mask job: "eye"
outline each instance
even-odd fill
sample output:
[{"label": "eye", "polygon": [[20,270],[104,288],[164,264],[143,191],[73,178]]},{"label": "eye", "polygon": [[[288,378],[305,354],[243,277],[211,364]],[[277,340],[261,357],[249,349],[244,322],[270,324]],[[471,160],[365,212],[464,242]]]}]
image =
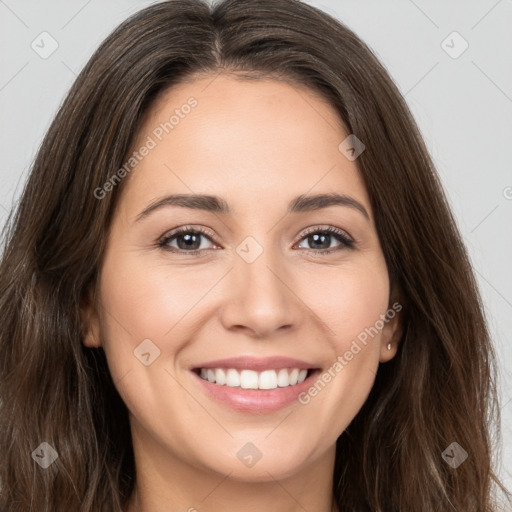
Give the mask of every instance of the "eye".
[{"label": "eye", "polygon": [[[354,240],[351,239],[347,233],[340,229],[330,226],[323,228],[315,227],[308,229],[302,239],[307,243],[312,245],[313,249],[306,249],[310,252],[319,253],[322,255],[327,254],[348,248],[354,248]],[[336,240],[340,243],[333,248],[331,243]]]},{"label": "eye", "polygon": [[186,252],[193,254],[200,252],[206,248],[202,242],[202,239],[206,239],[212,242],[210,237],[205,230],[198,228],[193,228],[185,226],[174,231],[166,235],[158,242],[158,246],[166,250],[169,250],[175,252]]}]

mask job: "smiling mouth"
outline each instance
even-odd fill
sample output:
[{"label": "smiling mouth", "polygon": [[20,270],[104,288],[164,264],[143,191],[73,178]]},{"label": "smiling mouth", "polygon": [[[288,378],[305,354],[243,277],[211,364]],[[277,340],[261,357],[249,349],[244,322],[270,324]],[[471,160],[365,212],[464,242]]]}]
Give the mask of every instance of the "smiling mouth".
[{"label": "smiling mouth", "polygon": [[253,390],[270,390],[280,388],[292,387],[303,382],[317,371],[313,369],[285,368],[260,371],[251,370],[247,369],[239,370],[232,368],[197,368],[193,370],[198,376],[204,380],[217,385],[235,388]]}]

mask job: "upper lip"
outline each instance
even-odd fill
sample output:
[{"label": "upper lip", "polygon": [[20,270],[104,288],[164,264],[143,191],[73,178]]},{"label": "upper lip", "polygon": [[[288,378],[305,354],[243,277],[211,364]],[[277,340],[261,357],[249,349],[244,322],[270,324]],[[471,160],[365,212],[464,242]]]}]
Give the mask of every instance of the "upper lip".
[{"label": "upper lip", "polygon": [[275,356],[263,358],[258,358],[251,356],[240,356],[233,358],[225,358],[194,365],[192,369],[209,368],[229,368],[242,370],[247,369],[257,371],[262,371],[266,370],[287,368],[310,369],[315,368],[315,365],[302,360],[283,356]]}]

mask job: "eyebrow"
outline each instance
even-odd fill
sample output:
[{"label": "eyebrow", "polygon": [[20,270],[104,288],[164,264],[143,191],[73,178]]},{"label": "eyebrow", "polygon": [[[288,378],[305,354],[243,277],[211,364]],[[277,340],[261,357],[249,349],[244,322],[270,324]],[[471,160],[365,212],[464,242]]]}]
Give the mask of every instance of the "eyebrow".
[{"label": "eyebrow", "polygon": [[[172,194],[158,199],[146,207],[142,212],[138,214],[135,220],[137,222],[159,209],[168,206],[174,206],[222,214],[231,214],[232,212],[227,202],[223,199],[217,196],[198,194]],[[352,197],[342,194],[330,193],[324,194],[308,195],[304,194],[295,198],[289,203],[287,212],[288,214],[319,210],[325,208],[332,206],[342,206],[352,208],[358,211],[369,221],[370,217],[367,211],[363,205]]]}]

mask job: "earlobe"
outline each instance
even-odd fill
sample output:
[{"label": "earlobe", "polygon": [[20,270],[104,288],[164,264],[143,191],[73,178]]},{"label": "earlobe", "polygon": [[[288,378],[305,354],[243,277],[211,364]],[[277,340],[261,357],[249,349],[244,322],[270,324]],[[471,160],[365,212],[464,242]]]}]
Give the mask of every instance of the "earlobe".
[{"label": "earlobe", "polygon": [[84,296],[80,305],[80,310],[82,325],[82,335],[83,343],[86,347],[93,348],[99,348],[101,345],[99,323],[99,317],[96,305],[95,294],[92,288],[89,288]]},{"label": "earlobe", "polygon": [[398,344],[399,344],[403,334],[403,315],[401,310],[397,310],[392,318],[389,319],[384,326],[382,332],[381,340],[380,357],[379,362],[386,362],[392,359],[396,355],[398,348]]}]

